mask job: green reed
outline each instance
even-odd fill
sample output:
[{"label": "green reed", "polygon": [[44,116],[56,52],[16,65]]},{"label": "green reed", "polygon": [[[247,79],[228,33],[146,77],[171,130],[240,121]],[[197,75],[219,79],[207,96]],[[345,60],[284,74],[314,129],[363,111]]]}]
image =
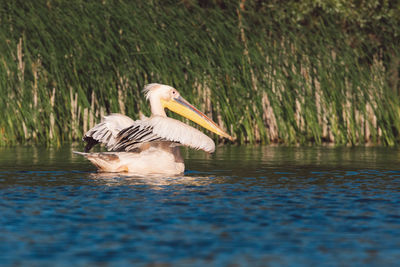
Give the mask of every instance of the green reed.
[{"label": "green reed", "polygon": [[[153,82],[168,84],[177,88],[185,98],[197,106],[234,136],[238,143],[250,142],[295,144],[328,143],[355,145],[368,143],[393,145],[399,142],[400,119],[398,99],[389,88],[385,63],[379,56],[380,51],[366,53],[362,45],[355,47],[349,44],[349,38],[333,21],[321,21],[316,28],[296,27],[287,22],[273,20],[275,13],[269,10],[252,12],[233,1],[227,1],[223,8],[217,6],[203,7],[184,1],[87,1],[76,0],[72,1],[10,1],[1,4],[0,39],[0,107],[0,145],[29,142],[58,144],[78,139],[105,114],[119,112],[138,119],[140,111],[149,116],[149,108],[141,92],[144,85]],[[398,49],[394,47],[398,57]]]}]

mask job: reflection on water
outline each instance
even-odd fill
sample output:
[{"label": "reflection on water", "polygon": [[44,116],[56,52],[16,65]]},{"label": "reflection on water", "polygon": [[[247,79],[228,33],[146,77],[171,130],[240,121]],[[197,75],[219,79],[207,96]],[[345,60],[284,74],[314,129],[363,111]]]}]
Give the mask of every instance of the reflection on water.
[{"label": "reflection on water", "polygon": [[197,265],[294,266],[347,265],[395,266],[400,259],[400,150],[391,148],[340,148],[240,146],[222,146],[212,156],[198,151],[183,150],[187,170],[184,175],[173,177],[133,177],[126,174],[97,173],[94,167],[82,157],[71,153],[79,148],[48,149],[41,147],[2,148],[0,152],[0,246],[0,263],[7,265],[105,265]]},{"label": "reflection on water", "polygon": [[172,177],[152,176],[143,177],[133,176],[127,174],[105,173],[97,172],[95,173],[91,173],[88,177],[95,183],[99,185],[117,186],[136,185],[147,185],[154,189],[163,189],[167,186],[171,185],[200,186],[210,185],[213,181],[213,177],[203,176],[195,177],[197,176],[176,176]]}]

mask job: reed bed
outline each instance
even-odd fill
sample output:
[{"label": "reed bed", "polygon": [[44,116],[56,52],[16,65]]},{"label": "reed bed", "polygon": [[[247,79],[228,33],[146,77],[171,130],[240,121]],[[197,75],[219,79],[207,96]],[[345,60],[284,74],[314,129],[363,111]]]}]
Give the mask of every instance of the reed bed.
[{"label": "reed bed", "polygon": [[[275,19],[276,11],[266,9],[255,11],[255,7],[246,7],[245,2],[226,1],[222,7],[217,5],[203,6],[187,1],[5,1],[1,3],[0,42],[0,145],[31,142],[58,144],[77,140],[105,114],[119,112],[137,119],[140,113],[149,114],[149,108],[141,92],[144,85],[153,82],[168,84],[177,88],[185,98],[197,106],[234,136],[238,143],[333,144],[342,145],[377,144],[394,145],[399,143],[400,118],[398,97],[389,85],[387,68],[381,50],[370,51],[363,43],[355,47],[336,22],[324,19],[317,23],[318,27],[302,27]],[[394,56],[399,57],[398,45],[393,44]]]}]

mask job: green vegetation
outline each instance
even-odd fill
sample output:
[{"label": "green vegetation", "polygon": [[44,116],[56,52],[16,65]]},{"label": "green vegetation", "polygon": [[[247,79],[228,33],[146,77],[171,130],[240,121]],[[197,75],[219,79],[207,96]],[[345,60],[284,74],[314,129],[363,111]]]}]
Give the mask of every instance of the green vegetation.
[{"label": "green vegetation", "polygon": [[138,119],[140,111],[148,115],[149,109],[141,92],[144,85],[151,82],[166,83],[177,88],[185,98],[197,106],[236,137],[239,143],[249,142],[297,144],[320,143],[326,142],[351,145],[370,143],[394,145],[400,142],[399,76],[400,58],[400,7],[397,1],[358,1],[354,0],[304,1],[226,1],[222,0],[206,1],[187,0],[177,1],[128,1],[39,0],[35,1],[0,1],[0,145],[26,142],[55,143],[77,140],[105,114],[117,111]]}]

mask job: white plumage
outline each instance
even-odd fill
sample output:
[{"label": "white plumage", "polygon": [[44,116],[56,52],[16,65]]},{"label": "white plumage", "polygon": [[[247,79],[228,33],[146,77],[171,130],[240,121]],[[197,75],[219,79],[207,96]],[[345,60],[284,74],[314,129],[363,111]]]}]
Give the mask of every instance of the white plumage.
[{"label": "white plumage", "polygon": [[120,114],[112,114],[103,117],[103,121],[92,128],[86,133],[83,139],[90,137],[97,141],[99,143],[105,144],[108,150],[112,150],[112,148],[116,143],[116,138],[119,132],[124,129],[134,124],[134,121],[130,118],[124,115]]},{"label": "white plumage", "polygon": [[[134,121],[125,115],[119,114],[113,114],[104,117],[102,122],[96,125],[86,133],[83,139],[91,138],[105,145],[109,151],[122,151],[129,152],[143,143],[154,141],[153,139],[157,138],[158,140],[169,141],[193,148],[194,149],[200,149],[206,152],[211,153],[215,151],[215,144],[213,140],[198,130],[180,121],[168,117],[156,116],[142,120],[138,120]],[[142,135],[138,136],[120,133],[123,130],[127,130],[133,127],[139,127],[138,131],[140,131]],[[126,145],[130,141],[138,145],[134,146],[134,147]],[[126,137],[126,141],[122,139]]]},{"label": "white plumage", "polygon": [[134,122],[142,124],[145,127],[151,127],[154,134],[169,141],[180,143],[182,145],[188,146],[195,149],[200,149],[210,153],[214,152],[215,148],[215,144],[213,140],[198,130],[180,121],[171,118],[158,116],[155,116],[146,120]]},{"label": "white plumage", "polygon": [[94,153],[85,153],[77,152],[87,158],[102,171],[111,172],[128,172],[139,175],[154,174],[181,174],[185,169],[178,145],[182,145],[212,153],[216,149],[213,140],[198,130],[180,121],[167,117],[164,108],[168,108],[196,122],[200,122],[202,126],[222,136],[232,138],[212,121],[181,97],[175,89],[167,85],[155,84],[148,84],[143,91],[150,102],[152,114],[150,118],[144,117],[140,120],[135,121],[123,114],[112,114],[104,117],[102,121],[87,132],[82,139],[86,142],[85,152],[89,151],[94,145],[102,142],[110,152]]}]

